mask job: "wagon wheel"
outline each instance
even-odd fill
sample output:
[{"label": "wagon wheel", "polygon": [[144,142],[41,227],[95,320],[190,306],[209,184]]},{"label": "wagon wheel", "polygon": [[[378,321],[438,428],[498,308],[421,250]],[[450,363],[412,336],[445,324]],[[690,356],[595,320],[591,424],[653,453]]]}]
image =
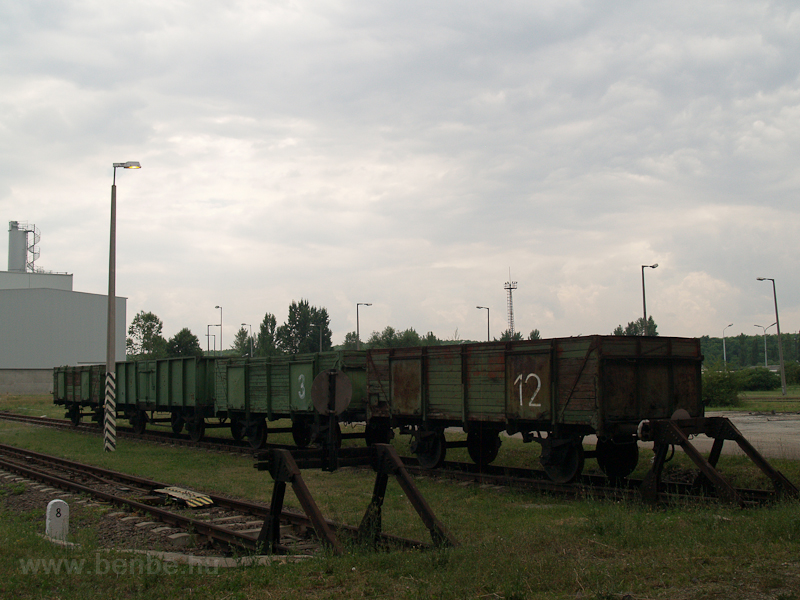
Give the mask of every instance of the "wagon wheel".
[{"label": "wagon wheel", "polygon": [[252,448],[257,449],[263,448],[266,444],[268,432],[266,421],[262,418],[251,422],[247,425],[246,430],[249,444]]},{"label": "wagon wheel", "polygon": [[393,431],[388,423],[380,423],[372,421],[365,426],[365,441],[367,446],[371,446],[375,444],[388,444],[393,436]]},{"label": "wagon wheel", "polygon": [[599,467],[606,475],[609,479],[621,479],[626,477],[632,473],[636,468],[638,464],[639,452],[638,446],[635,440],[617,443],[610,439],[608,440],[598,440],[596,447],[596,456]]},{"label": "wagon wheel", "polygon": [[444,461],[446,453],[446,442],[443,429],[436,429],[432,431],[427,431],[423,430],[418,432],[411,444],[411,451],[415,453],[422,469],[433,469],[439,467]]},{"label": "wagon wheel", "polygon": [[231,434],[233,439],[238,442],[242,441],[245,436],[245,432],[246,430],[244,422],[238,417],[231,417],[230,422],[230,426]]},{"label": "wagon wheel", "polygon": [[171,415],[170,420],[172,432],[176,435],[179,435],[182,431],[184,427],[185,422],[183,416],[178,412],[172,412]]},{"label": "wagon wheel", "polygon": [[136,410],[129,420],[134,432],[138,435],[144,434],[146,428],[147,418],[145,411],[141,410]]},{"label": "wagon wheel", "polygon": [[477,465],[488,465],[497,457],[501,443],[499,436],[499,432],[495,430],[480,428],[474,431],[470,431],[467,436],[467,449],[470,457]]},{"label": "wagon wheel", "polygon": [[205,420],[201,417],[194,417],[193,419],[187,422],[187,427],[190,438],[195,443],[199,442],[203,439],[205,431]]},{"label": "wagon wheel", "polygon": [[311,426],[308,422],[301,420],[297,420],[292,423],[292,437],[295,444],[300,448],[305,448],[311,443],[312,437],[312,430]]},{"label": "wagon wheel", "polygon": [[543,464],[543,468],[550,479],[555,482],[563,484],[572,482],[579,476],[582,471],[584,464],[584,451],[580,442],[572,442],[559,447],[552,450],[553,454],[551,461],[556,464]]},{"label": "wagon wheel", "polygon": [[77,427],[81,421],[81,411],[79,406],[74,406],[69,409],[68,413],[68,417],[70,420],[73,426]]}]

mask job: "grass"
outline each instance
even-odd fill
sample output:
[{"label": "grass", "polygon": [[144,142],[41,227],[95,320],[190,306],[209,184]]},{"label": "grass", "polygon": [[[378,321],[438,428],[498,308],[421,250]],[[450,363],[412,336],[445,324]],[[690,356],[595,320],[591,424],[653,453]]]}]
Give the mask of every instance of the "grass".
[{"label": "grass", "polygon": [[789,385],[787,389],[787,395],[783,396],[781,390],[740,392],[738,396],[740,403],[735,406],[714,407],[710,405],[707,410],[716,410],[750,412],[773,412],[777,413],[786,412],[791,413],[800,412],[800,385]]},{"label": "grass", "polygon": [[[199,599],[304,598],[496,599],[633,598],[707,599],[712,598],[773,598],[800,600],[800,504],[794,501],[745,511],[724,506],[699,507],[673,506],[651,508],[640,504],[593,500],[567,501],[520,490],[485,488],[420,477],[416,482],[435,512],[461,543],[456,549],[376,553],[354,546],[342,557],[326,556],[309,561],[198,574],[180,566],[175,573],[113,573],[102,560],[131,560],[126,554],[99,555],[89,522],[73,531],[82,548],[70,551],[46,543],[36,534],[44,531],[44,507],[19,514],[0,509],[0,593],[1,597],[79,599],[109,595],[122,598],[190,597]],[[0,442],[52,453],[185,486],[268,502],[272,487],[270,475],[254,471],[250,459],[191,449],[171,449],[120,439],[117,453],[104,454],[100,437],[0,422]],[[310,471],[302,473],[325,516],[357,525],[370,499],[374,477],[370,472],[344,469],[332,474]],[[391,481],[384,510],[384,531],[427,540],[427,533],[395,482]],[[22,567],[36,561],[85,560],[83,574],[25,573]],[[531,463],[535,445],[505,439],[499,460]],[[740,458],[723,456],[723,469],[744,479],[750,477]],[[779,465],[795,481],[800,480],[796,462],[782,461]],[[682,457],[678,454],[671,464],[683,469]],[[647,468],[646,452],[641,453],[640,469]],[[11,493],[21,493],[18,486],[2,488]],[[298,505],[289,491],[286,504]]]}]

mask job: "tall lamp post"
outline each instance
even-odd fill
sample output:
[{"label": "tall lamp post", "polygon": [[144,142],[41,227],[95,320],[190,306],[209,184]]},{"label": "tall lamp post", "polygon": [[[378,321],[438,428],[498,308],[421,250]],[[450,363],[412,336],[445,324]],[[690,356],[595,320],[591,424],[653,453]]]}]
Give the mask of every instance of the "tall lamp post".
[{"label": "tall lamp post", "polygon": [[316,327],[319,331],[319,352],[322,353],[323,349],[323,325],[313,324],[312,323],[311,327]]},{"label": "tall lamp post", "polygon": [[253,346],[252,329],[252,325],[250,324],[242,323],[243,328],[245,326],[249,327],[250,335],[249,333],[250,345],[250,356],[252,359],[253,355]]},{"label": "tall lamp post", "polygon": [[222,306],[217,305],[215,308],[220,310],[220,325],[219,323],[220,331],[220,350],[221,352],[224,348],[223,343],[223,311]]},{"label": "tall lamp post", "polygon": [[782,341],[779,322],[777,299],[775,283],[774,278],[770,278],[758,277],[756,280],[763,281],[767,280],[772,282],[774,301],[776,321],[775,324],[778,337],[778,342],[779,356],[782,391],[783,396],[787,395],[784,361],[782,347]]},{"label": "tall lamp post", "polygon": [[359,307],[362,305],[366,306],[370,306],[373,304],[369,303],[357,303],[357,350],[360,350],[360,338],[359,315]]},{"label": "tall lamp post", "polygon": [[644,268],[650,268],[654,269],[658,267],[658,263],[651,265],[641,265],[642,279],[643,307],[643,321],[642,336],[647,335],[647,319],[646,304],[645,283]]},{"label": "tall lamp post", "polygon": [[733,322],[723,329],[722,335],[723,345],[723,358],[725,367],[727,368],[726,350],[725,339],[725,330],[728,328],[733,326]]},{"label": "tall lamp post", "polygon": [[138,161],[128,161],[124,163],[113,163],[113,175],[111,193],[109,271],[108,309],[107,320],[107,352],[104,407],[104,451],[113,452],[116,448],[116,381],[115,358],[115,330],[116,326],[115,295],[115,266],[116,236],[116,187],[115,180],[117,168],[132,169],[138,169],[142,167]]},{"label": "tall lamp post", "polygon": [[[209,353],[210,349],[210,337],[211,339],[210,328],[212,326],[217,326],[213,324],[209,324],[208,326],[207,324],[207,336],[206,334],[207,340],[207,354]],[[216,349],[215,346],[214,349]]]},{"label": "tall lamp post", "polygon": [[763,332],[764,348],[764,365],[766,369],[768,367],[767,350],[767,346],[766,331],[770,328],[776,324],[775,322],[769,326],[765,327],[757,324],[753,326],[762,328]]},{"label": "tall lamp post", "polygon": [[489,319],[490,311],[489,307],[478,306],[475,308],[479,309],[483,309],[487,310],[487,342],[491,341],[490,336],[490,323]]}]

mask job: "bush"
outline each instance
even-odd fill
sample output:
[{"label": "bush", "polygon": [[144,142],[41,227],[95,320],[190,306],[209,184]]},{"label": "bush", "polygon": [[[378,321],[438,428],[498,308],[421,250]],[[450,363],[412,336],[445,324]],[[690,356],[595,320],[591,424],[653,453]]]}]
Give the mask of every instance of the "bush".
[{"label": "bush", "polygon": [[771,371],[763,367],[756,367],[738,371],[735,375],[738,381],[740,389],[746,391],[769,391],[781,387],[780,375]]},{"label": "bush", "polygon": [[740,402],[738,395],[740,390],[738,378],[734,373],[726,370],[708,370],[702,374],[702,397],[704,406],[709,407],[715,407],[738,406]]},{"label": "bush", "polygon": [[787,385],[796,385],[800,384],[800,363],[793,361],[785,363],[785,371],[786,381]]}]

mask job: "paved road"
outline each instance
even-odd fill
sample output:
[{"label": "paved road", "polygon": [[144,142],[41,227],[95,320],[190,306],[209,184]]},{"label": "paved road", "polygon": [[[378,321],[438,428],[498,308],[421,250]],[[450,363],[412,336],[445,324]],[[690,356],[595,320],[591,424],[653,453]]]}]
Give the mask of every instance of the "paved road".
[{"label": "paved road", "polygon": [[[750,413],[739,411],[706,411],[706,417],[720,416],[729,418],[749,442],[766,458],[800,459],[800,413]],[[706,455],[711,449],[713,442],[711,438],[701,435],[691,440],[695,447]],[[723,447],[723,454],[743,454],[738,445],[731,441],[726,441]],[[594,436],[587,436],[583,441],[588,444],[596,443]],[[640,443],[640,447],[652,447],[652,443]]]},{"label": "paved road", "polygon": [[[800,413],[745,413],[738,411],[726,411],[712,412],[708,411],[706,416],[721,416],[729,418],[749,442],[766,458],[800,459]],[[699,436],[693,441],[698,449],[704,452],[710,451],[713,441],[705,436]],[[723,449],[723,453],[743,454],[735,442],[726,441]]]}]

